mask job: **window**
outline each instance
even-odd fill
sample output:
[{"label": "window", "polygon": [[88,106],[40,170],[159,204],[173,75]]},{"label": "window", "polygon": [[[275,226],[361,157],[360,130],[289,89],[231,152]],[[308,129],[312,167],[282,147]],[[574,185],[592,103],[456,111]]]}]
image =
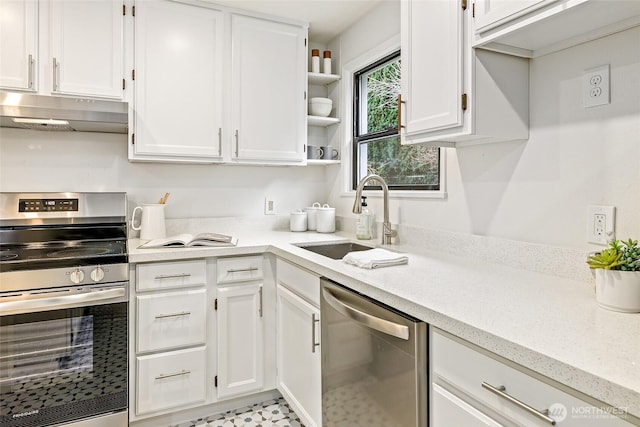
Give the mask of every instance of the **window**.
[{"label": "window", "polygon": [[398,118],[397,101],[400,90],[401,67],[400,52],[398,51],[354,73],[353,120],[353,189],[366,174],[374,173],[383,177],[391,190],[440,190],[440,157],[439,148],[414,145],[401,145],[398,129]]}]

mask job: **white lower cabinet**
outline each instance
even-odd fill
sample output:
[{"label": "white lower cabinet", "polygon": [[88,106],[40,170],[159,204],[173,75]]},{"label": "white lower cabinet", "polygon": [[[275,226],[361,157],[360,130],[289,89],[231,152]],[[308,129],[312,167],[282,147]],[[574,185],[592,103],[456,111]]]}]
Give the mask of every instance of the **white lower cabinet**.
[{"label": "white lower cabinet", "polygon": [[430,347],[431,391],[430,410],[432,427],[449,427],[454,425],[475,426],[503,426],[534,427],[557,424],[563,427],[630,427],[630,423],[610,413],[612,408],[603,403],[589,402],[554,386],[552,380],[534,377],[528,374],[525,369],[475,346],[431,327]]},{"label": "white lower cabinet", "polygon": [[136,412],[141,414],[203,401],[205,400],[206,357],[205,346],[196,348],[179,350],[172,352],[137,357],[137,374]]},{"label": "white lower cabinet", "polygon": [[[245,394],[262,390],[264,385],[264,358],[263,285],[261,280],[233,283],[221,283],[218,279],[216,307],[217,313],[217,359],[218,363],[217,378],[217,398],[223,398]],[[223,269],[235,270],[236,273],[249,272],[254,272],[256,257],[238,257],[218,260],[218,273]]]},{"label": "white lower cabinet", "polygon": [[[279,259],[277,265],[277,356],[277,388],[292,407],[306,427],[322,426],[321,389],[320,319],[320,312],[316,298],[320,287],[319,278],[309,272]],[[308,300],[300,295],[311,296]]]}]

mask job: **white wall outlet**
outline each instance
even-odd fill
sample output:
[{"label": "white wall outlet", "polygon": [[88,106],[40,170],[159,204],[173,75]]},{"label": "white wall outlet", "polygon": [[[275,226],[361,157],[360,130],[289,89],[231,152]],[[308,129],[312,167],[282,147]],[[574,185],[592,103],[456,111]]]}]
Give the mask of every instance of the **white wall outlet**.
[{"label": "white wall outlet", "polygon": [[602,206],[590,205],[588,208],[588,221],[587,240],[591,243],[606,245],[611,241],[615,239],[615,206]]},{"label": "white wall outlet", "polygon": [[609,64],[608,64],[588,69],[584,71],[583,80],[583,106],[587,108],[610,103],[610,91],[609,68]]},{"label": "white wall outlet", "polygon": [[266,215],[275,215],[275,203],[273,199],[268,197],[265,198],[264,213]]}]

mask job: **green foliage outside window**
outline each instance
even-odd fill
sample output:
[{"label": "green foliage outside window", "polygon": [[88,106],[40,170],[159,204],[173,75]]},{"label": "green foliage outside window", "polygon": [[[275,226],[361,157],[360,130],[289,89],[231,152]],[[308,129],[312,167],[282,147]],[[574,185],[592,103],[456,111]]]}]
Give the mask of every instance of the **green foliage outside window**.
[{"label": "green foliage outside window", "polygon": [[[368,73],[360,75],[360,88],[367,93],[361,95],[361,100],[366,102],[366,117],[363,110],[359,120],[366,120],[366,134],[385,133],[385,137],[360,140],[359,144],[367,145],[358,150],[360,156],[367,158],[367,173],[373,173],[381,175],[390,186],[428,186],[435,189],[439,184],[439,149],[434,147],[412,146],[402,146],[396,130],[398,121],[397,100],[400,90],[401,66],[399,56],[397,58]],[[361,123],[360,129],[364,128]]]}]

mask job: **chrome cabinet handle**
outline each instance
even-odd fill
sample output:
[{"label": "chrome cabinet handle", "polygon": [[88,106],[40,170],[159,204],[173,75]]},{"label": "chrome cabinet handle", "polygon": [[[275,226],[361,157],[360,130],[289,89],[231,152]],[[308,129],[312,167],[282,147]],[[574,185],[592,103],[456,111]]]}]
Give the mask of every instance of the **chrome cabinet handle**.
[{"label": "chrome cabinet handle", "polygon": [[155,318],[158,319],[170,318],[172,317],[187,316],[191,314],[191,312],[186,311],[188,312],[182,312],[170,314],[164,314],[156,315]]},{"label": "chrome cabinet handle", "polygon": [[169,374],[161,374],[155,377],[156,380],[159,380],[174,377],[178,376],[187,375],[191,373],[191,371],[189,370],[182,370],[182,371]]},{"label": "chrome cabinet handle", "polygon": [[402,129],[405,127],[402,123],[402,104],[406,103],[402,99],[402,95],[398,93],[397,102],[397,111],[398,129],[398,133],[401,133]]},{"label": "chrome cabinet handle", "polygon": [[536,409],[521,401],[506,393],[506,387],[504,386],[495,387],[490,384],[483,382],[482,387],[519,407],[532,415],[537,417],[551,425],[556,425],[556,421],[548,416],[549,410],[547,409],[541,411]]},{"label": "chrome cabinet handle", "polygon": [[405,340],[409,340],[409,327],[392,322],[369,314],[349,305],[335,297],[331,292],[324,288],[322,292],[325,299],[333,308],[341,314],[368,327],[389,335]]},{"label": "chrome cabinet handle", "polygon": [[178,278],[190,277],[192,275],[189,273],[178,273],[180,274],[161,275],[155,276],[155,279],[159,280],[163,279]]},{"label": "chrome cabinet handle", "polygon": [[219,156],[223,155],[222,154],[222,128],[219,128],[218,134],[219,144]]},{"label": "chrome cabinet handle", "polygon": [[28,87],[29,89],[33,89],[34,83],[33,84],[34,70],[34,64],[33,55],[29,53],[28,58]]},{"label": "chrome cabinet handle", "polygon": [[251,268],[235,269],[228,269],[227,272],[228,273],[248,272],[260,270],[256,267],[249,267]]},{"label": "chrome cabinet handle", "polygon": [[57,91],[58,89],[58,76],[59,74],[58,69],[59,65],[55,57],[53,57],[53,91]]},{"label": "chrome cabinet handle", "polygon": [[239,155],[239,132],[236,128],[235,133],[235,157],[238,157]]},{"label": "chrome cabinet handle", "polygon": [[263,317],[263,288],[264,287],[260,286],[259,291],[259,316],[262,317]]},{"label": "chrome cabinet handle", "polygon": [[315,353],[316,349],[316,348],[321,344],[316,342],[316,329],[315,324],[320,322],[318,318],[316,318],[316,313],[312,313],[312,320],[311,324],[312,334],[312,353]]},{"label": "chrome cabinet handle", "polygon": [[[77,307],[87,304],[85,303],[107,300],[124,297],[126,294],[126,290],[123,286],[118,288],[98,290],[99,291],[81,291],[77,292],[71,291],[66,295],[60,295],[54,292],[51,293],[52,297],[45,297],[4,302],[0,303],[0,312],[4,315],[15,314],[25,310],[38,311]],[[39,294],[43,296],[47,294]]]}]

